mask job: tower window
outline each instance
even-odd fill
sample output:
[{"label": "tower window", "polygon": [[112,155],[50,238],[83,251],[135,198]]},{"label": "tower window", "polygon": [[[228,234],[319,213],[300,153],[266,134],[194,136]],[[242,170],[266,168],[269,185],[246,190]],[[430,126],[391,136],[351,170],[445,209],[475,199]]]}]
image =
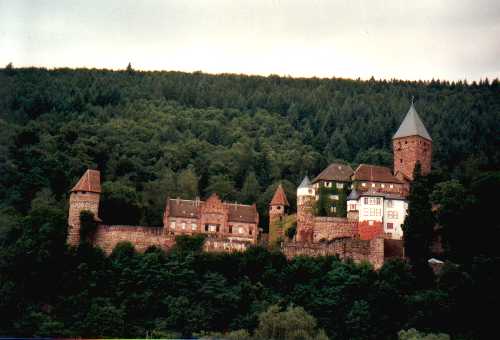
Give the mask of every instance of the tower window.
[{"label": "tower window", "polygon": [[403,163],[403,159],[400,159],[400,163]]}]

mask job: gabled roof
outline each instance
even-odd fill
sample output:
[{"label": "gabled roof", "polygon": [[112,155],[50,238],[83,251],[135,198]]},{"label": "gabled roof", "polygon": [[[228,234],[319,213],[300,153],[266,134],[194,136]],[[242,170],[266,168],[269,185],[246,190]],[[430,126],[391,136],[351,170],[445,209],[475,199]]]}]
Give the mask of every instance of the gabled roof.
[{"label": "gabled roof", "polygon": [[168,199],[168,203],[167,201],[170,216],[174,217],[195,218],[199,218],[199,207],[203,202],[196,200],[172,199]]},{"label": "gabled roof", "polygon": [[229,214],[228,221],[231,222],[241,222],[252,223],[258,221],[258,214],[255,205],[246,205],[234,203],[225,203],[228,209]]},{"label": "gabled roof", "polygon": [[332,163],[317,176],[312,182],[315,183],[322,180],[331,181],[347,182],[351,181],[351,177],[354,172],[350,165],[336,163]]},{"label": "gabled roof", "polygon": [[427,139],[433,141],[429,134],[417,112],[412,102],[409,110],[399,128],[393,137],[393,139],[412,136],[419,136]]},{"label": "gabled roof", "polygon": [[289,206],[289,204],[285,193],[281,184],[279,184],[278,188],[277,188],[273,197],[270,203],[270,205],[278,205]]},{"label": "gabled roof", "polygon": [[76,185],[71,189],[71,192],[80,191],[99,193],[101,193],[100,172],[101,171],[88,169],[80,179]]},{"label": "gabled roof", "polygon": [[353,176],[353,180],[360,181],[382,182],[385,183],[396,183],[401,184],[399,183],[403,183],[393,175],[390,168],[381,166],[372,165],[364,164],[360,164],[355,171]]},{"label": "gabled roof", "polygon": [[311,185],[311,183],[307,175],[306,175],[300,184],[298,188],[300,189],[301,188],[309,188]]}]

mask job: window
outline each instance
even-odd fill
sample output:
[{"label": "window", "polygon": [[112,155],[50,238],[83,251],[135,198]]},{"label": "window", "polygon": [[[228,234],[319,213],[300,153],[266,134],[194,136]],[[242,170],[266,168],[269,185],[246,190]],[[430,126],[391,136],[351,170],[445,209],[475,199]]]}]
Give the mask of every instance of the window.
[{"label": "window", "polygon": [[387,206],[388,208],[392,208],[393,206],[393,200],[387,200]]},{"label": "window", "polygon": [[395,187],[394,186],[393,184],[390,184],[390,187],[391,189]]},{"label": "window", "polygon": [[368,208],[364,208],[363,211],[364,216],[369,216],[369,209]]},{"label": "window", "polygon": [[250,226],[249,231],[249,235],[252,235],[253,230]]},{"label": "window", "polygon": [[243,227],[239,227],[239,234],[243,234],[244,232],[244,228]]},{"label": "window", "polygon": [[191,226],[191,227],[194,232],[197,228],[197,224],[196,223],[192,223]]},{"label": "window", "polygon": [[366,187],[366,183],[363,182],[362,185],[364,187]]},{"label": "window", "polygon": [[312,194],[312,189],[309,189],[308,192],[310,194]]},{"label": "window", "polygon": [[387,213],[387,217],[390,219],[397,219],[398,217],[398,212],[393,210],[389,210]]},{"label": "window", "polygon": [[209,225],[207,224],[205,224],[205,231],[208,232],[209,230]]},{"label": "window", "polygon": [[349,210],[356,210],[356,204],[350,204],[349,206]]},{"label": "window", "polygon": [[376,186],[375,183],[372,183],[372,187],[374,188]]},{"label": "window", "polygon": [[376,204],[379,205],[381,204],[381,198],[376,198]]},{"label": "window", "polygon": [[364,199],[364,204],[370,204],[368,203],[368,199],[366,196]]},{"label": "window", "polygon": [[233,226],[231,225],[229,225],[229,233],[233,233]]},{"label": "window", "polygon": [[176,225],[176,222],[174,221],[173,220],[170,224],[171,229],[175,229]]},{"label": "window", "polygon": [[381,187],[384,188],[385,188],[385,184],[381,184]]},{"label": "window", "polygon": [[330,195],[330,199],[337,200],[339,199],[339,196],[337,195]]},{"label": "window", "polygon": [[186,224],[184,221],[181,225],[181,227],[184,231],[186,228]]},{"label": "window", "polygon": [[400,163],[403,163],[403,159],[400,159]]},{"label": "window", "polygon": [[343,183],[336,183],[336,187],[339,189],[342,189],[344,185]]},{"label": "window", "polygon": [[381,209],[377,208],[370,208],[370,216],[380,216],[381,212]]},{"label": "window", "polygon": [[387,223],[387,229],[393,229],[393,223]]},{"label": "window", "polygon": [[277,206],[277,210],[281,210],[281,206]]}]

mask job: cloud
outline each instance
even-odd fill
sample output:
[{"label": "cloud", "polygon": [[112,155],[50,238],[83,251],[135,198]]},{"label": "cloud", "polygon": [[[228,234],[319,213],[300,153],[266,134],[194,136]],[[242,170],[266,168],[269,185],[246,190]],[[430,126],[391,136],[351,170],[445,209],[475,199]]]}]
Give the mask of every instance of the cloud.
[{"label": "cloud", "polygon": [[412,3],[397,1],[288,1],[268,0],[247,2],[237,1],[89,1],[0,1],[0,65],[11,61],[18,65],[124,68],[130,60],[136,68],[153,69],[203,70],[209,72],[227,72],[268,74],[273,73],[300,76],[329,76],[417,79],[477,79],[487,76],[491,78],[497,77],[500,64],[498,38],[500,34],[500,3],[496,1],[420,1]]}]

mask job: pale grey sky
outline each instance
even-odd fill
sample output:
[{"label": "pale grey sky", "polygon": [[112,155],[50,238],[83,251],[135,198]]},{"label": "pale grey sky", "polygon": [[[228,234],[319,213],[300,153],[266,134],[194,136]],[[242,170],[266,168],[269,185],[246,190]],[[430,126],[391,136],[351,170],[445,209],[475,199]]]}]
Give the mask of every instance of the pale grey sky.
[{"label": "pale grey sky", "polygon": [[0,66],[11,62],[16,66],[125,68],[129,60],[135,69],[160,70],[201,71],[215,73],[275,74],[297,76],[375,78],[472,80],[500,77],[500,0],[481,0],[355,1],[323,0],[294,1],[264,0],[259,1],[217,0],[178,1],[158,0],[118,0],[114,1],[96,0],[76,1],[42,0],[0,0]]}]

